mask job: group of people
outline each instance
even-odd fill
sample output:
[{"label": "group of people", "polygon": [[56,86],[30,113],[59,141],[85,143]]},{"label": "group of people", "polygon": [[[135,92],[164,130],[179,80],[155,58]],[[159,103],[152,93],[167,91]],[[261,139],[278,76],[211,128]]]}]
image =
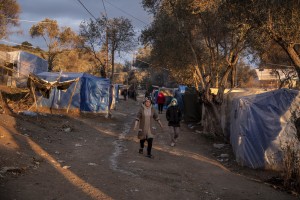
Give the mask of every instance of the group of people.
[{"label": "group of people", "polygon": [[123,89],[121,92],[121,96],[122,94],[124,99],[126,102],[127,98],[131,98],[136,101],[137,99],[137,93],[135,89],[134,90],[130,89]]},{"label": "group of people", "polygon": [[[147,152],[146,156],[153,159],[153,155],[151,154],[153,139],[155,136],[155,131],[152,131],[155,122],[157,122],[163,130],[163,126],[161,122],[158,114],[156,110],[153,105],[151,97],[147,95],[146,96],[142,105],[137,115],[135,123],[134,130],[138,129],[138,139],[140,140],[140,144],[139,153],[143,155],[144,145],[147,140]],[[168,105],[166,113],[166,118],[168,122],[168,126],[170,127],[170,146],[174,147],[177,141],[178,135],[179,137],[179,132],[180,122],[182,118],[182,114],[179,108],[176,98],[172,98],[171,103]],[[158,95],[157,101],[159,114],[162,114],[165,101],[164,95],[160,92]]]}]

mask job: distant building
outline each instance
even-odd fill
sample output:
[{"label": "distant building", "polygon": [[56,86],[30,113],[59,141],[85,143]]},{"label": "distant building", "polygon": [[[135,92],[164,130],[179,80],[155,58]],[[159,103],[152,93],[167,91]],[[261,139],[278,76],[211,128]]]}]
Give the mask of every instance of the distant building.
[{"label": "distant building", "polygon": [[292,86],[295,86],[297,81],[299,80],[297,74],[296,70],[292,68],[284,68],[280,67],[282,68],[271,68],[273,69],[267,68],[261,68],[255,69],[258,79],[260,83],[261,87],[272,88],[277,88],[280,86],[281,82],[288,78],[289,77],[291,77],[290,84],[292,84]]}]

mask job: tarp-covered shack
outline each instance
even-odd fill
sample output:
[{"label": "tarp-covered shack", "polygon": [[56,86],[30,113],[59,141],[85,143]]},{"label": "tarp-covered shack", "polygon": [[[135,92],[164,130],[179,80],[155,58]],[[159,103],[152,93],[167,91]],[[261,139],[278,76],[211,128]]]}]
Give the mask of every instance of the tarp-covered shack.
[{"label": "tarp-covered shack", "polygon": [[[7,68],[3,68],[0,70],[0,74],[3,75],[4,83],[5,84],[20,87],[26,87],[27,78],[30,73],[37,74],[43,72],[47,72],[48,70],[48,62],[45,60],[33,54],[27,52],[21,51],[15,51],[11,52],[1,52],[0,55],[0,59],[4,61],[6,64]],[[10,73],[4,73],[4,71],[8,72]],[[10,68],[11,70],[7,69]]]},{"label": "tarp-covered shack", "polygon": [[299,151],[299,136],[297,136],[297,130],[295,126],[295,119],[300,118],[300,95],[298,90],[279,89],[273,91],[245,96],[240,96],[232,99],[230,107],[231,107],[229,129],[230,127],[230,139],[236,159],[239,164],[253,168],[263,168],[282,169],[282,161],[285,149],[287,149],[288,144],[292,150]]},{"label": "tarp-covered shack", "polygon": [[57,87],[53,87],[50,92],[49,98],[41,97],[43,96],[38,97],[38,106],[43,107],[54,109],[68,109],[70,104],[70,109],[78,109],[83,112],[106,113],[108,112],[109,105],[110,91],[110,80],[105,78],[98,77],[85,73],[56,73],[44,72],[37,75],[42,79],[51,82],[58,81],[62,83],[68,81],[75,80],[66,90],[61,90]]}]

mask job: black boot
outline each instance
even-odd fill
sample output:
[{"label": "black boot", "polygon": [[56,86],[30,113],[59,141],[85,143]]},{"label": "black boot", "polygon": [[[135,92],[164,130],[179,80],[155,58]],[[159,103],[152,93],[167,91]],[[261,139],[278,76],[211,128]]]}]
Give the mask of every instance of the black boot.
[{"label": "black boot", "polygon": [[139,150],[139,154],[143,154],[143,149],[141,147]]},{"label": "black boot", "polygon": [[146,157],[150,158],[154,158],[154,156],[150,154],[147,154]]}]

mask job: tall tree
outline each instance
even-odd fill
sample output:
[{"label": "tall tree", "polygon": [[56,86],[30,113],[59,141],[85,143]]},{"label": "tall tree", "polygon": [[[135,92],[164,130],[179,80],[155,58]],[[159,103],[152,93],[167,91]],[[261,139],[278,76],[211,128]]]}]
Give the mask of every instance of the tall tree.
[{"label": "tall tree", "polygon": [[46,57],[48,61],[48,67],[49,71],[52,71],[54,67],[54,62],[57,57],[58,54],[65,50],[75,47],[79,40],[75,32],[72,31],[70,27],[59,27],[56,20],[52,20],[47,18],[32,26],[29,31],[32,38],[39,37],[43,38],[48,48],[46,56],[44,55],[45,59]]},{"label": "tall tree", "polygon": [[[155,16],[153,23],[148,28],[144,30],[141,38],[143,43],[151,47],[151,53],[150,60],[151,58],[152,67],[161,68],[159,67],[167,68],[172,70],[173,75],[186,74],[187,70],[187,66],[194,66],[198,67],[196,62],[203,57],[197,55],[204,55],[204,53],[201,44],[197,45],[199,54],[193,54],[191,54],[191,48],[188,42],[190,35],[182,31],[182,21],[179,21],[174,14],[171,6],[168,1],[164,1],[164,7],[153,12]],[[195,70],[193,70],[190,75],[192,78]],[[150,6],[149,5],[150,1],[148,1],[146,5]],[[194,55],[196,55],[197,59],[195,59]],[[188,78],[192,81],[194,79]],[[153,11],[153,8],[149,9]],[[157,5],[154,5],[155,8]]]},{"label": "tall tree", "polygon": [[9,34],[9,28],[12,26],[18,26],[18,20],[20,11],[20,7],[16,0],[0,0],[0,39],[4,38],[5,37]]},{"label": "tall tree", "polygon": [[294,65],[299,78],[300,76],[300,52],[299,48],[300,44],[300,1],[296,0],[285,1],[283,0],[273,1],[275,0],[263,0],[265,1],[255,0],[242,1],[234,0],[227,0],[230,4],[239,6],[240,10],[239,11],[240,13],[239,22],[251,26],[253,33],[253,44],[256,44],[260,49],[264,46],[267,41],[272,40],[278,44],[286,53],[289,57]]},{"label": "tall tree", "polygon": [[[248,46],[247,41],[250,28],[236,20],[237,12],[239,5],[231,5],[225,1],[217,1],[179,0],[174,1],[170,0],[163,0],[159,1],[151,0],[144,0],[144,6],[150,6],[149,11],[156,10],[153,13],[155,19],[151,26],[144,32],[143,36],[148,39],[145,41],[151,44],[153,48],[152,55],[156,57],[168,58],[169,63],[165,66],[170,66],[174,70],[180,60],[185,62],[180,62],[181,67],[186,69],[191,66],[195,67],[189,79],[194,79],[195,86],[200,88],[207,110],[208,117],[211,122],[208,126],[215,127],[214,132],[221,136],[221,128],[215,126],[220,123],[219,109],[223,99],[223,95],[231,74],[231,87],[236,86],[236,68],[240,55]],[[210,89],[214,84],[219,88],[217,97],[211,94]],[[162,52],[161,49],[167,49]],[[173,54],[175,56],[169,57]]]},{"label": "tall tree", "polygon": [[[110,77],[113,82],[114,70],[115,54],[123,51],[127,52],[131,50],[134,46],[134,35],[135,35],[131,21],[122,17],[109,19],[102,17],[95,20],[95,21],[91,19],[87,22],[83,22],[80,27],[80,34],[84,40],[84,45],[95,57],[98,60],[100,67],[102,77],[106,77],[107,69],[103,58],[104,56],[99,52],[110,51],[111,63],[111,67],[112,71]],[[108,60],[105,61],[108,62]]]},{"label": "tall tree", "polygon": [[98,71],[99,69],[100,74],[102,77],[106,77],[107,70],[106,67],[106,62],[108,62],[108,60],[103,59],[105,51],[107,51],[106,42],[106,23],[107,19],[105,17],[99,18],[95,21],[91,19],[87,21],[83,21],[80,25],[80,35],[83,40],[83,46],[87,51],[88,52],[93,55],[95,62],[95,67]]},{"label": "tall tree", "polygon": [[130,21],[130,20],[129,20],[122,17],[118,18],[114,18],[110,20],[108,20],[107,25],[107,29],[108,45],[110,50],[111,56],[111,62],[112,70],[110,79],[113,80],[114,74],[114,69],[115,55],[117,51],[119,53],[123,51],[127,52],[132,50],[132,49],[135,45],[134,39],[134,35],[135,35],[133,27]]}]

